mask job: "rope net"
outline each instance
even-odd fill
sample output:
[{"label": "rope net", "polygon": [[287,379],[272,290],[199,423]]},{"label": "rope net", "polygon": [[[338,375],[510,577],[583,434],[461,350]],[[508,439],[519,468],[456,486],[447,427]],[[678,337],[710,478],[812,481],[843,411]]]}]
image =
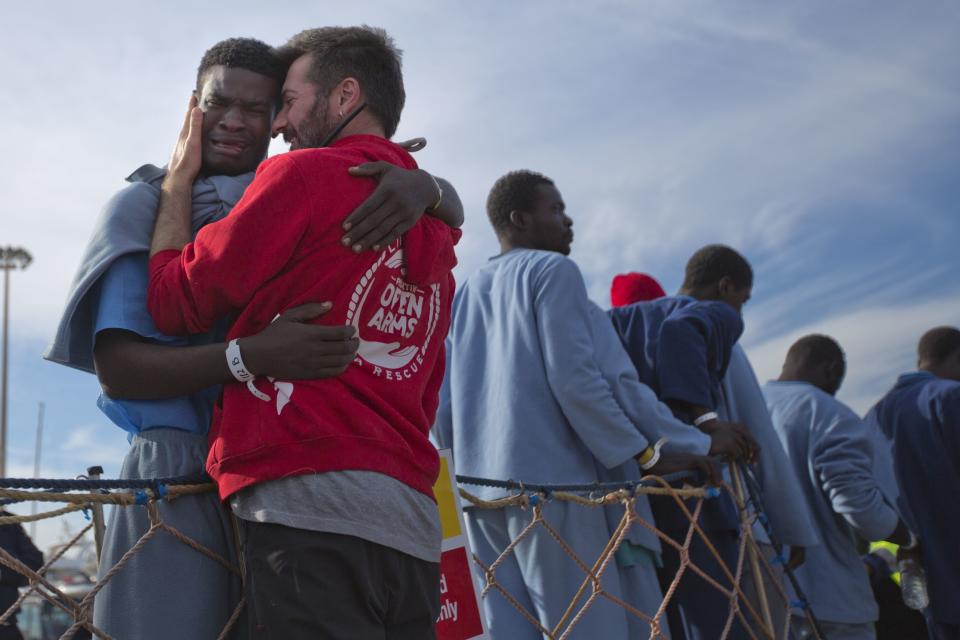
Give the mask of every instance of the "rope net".
[{"label": "rope net", "polygon": [[[559,640],[576,637],[577,626],[591,609],[604,600],[648,625],[650,640],[668,640],[667,609],[684,581],[700,580],[699,584],[720,593],[728,602],[726,621],[714,630],[719,640],[735,637],[778,640],[797,637],[790,630],[792,607],[804,610],[810,631],[806,638],[822,639],[822,634],[804,599],[791,601],[784,587],[784,570],[793,579],[785,558],[779,555],[770,558],[763,553],[754,536],[753,523],[760,522],[775,541],[757,498],[746,498],[739,469],[731,469],[734,486],[698,487],[686,483],[680,488],[674,488],[663,478],[651,476],[638,483],[599,494],[595,489],[584,487],[579,491],[544,491],[542,486],[533,489],[514,482],[520,493],[495,500],[483,500],[461,488],[460,495],[473,509],[501,509],[515,506],[528,513],[528,518],[518,534],[502,550],[493,562],[485,565],[475,552],[473,558],[483,580],[481,599],[502,598],[546,639]],[[498,580],[498,574],[537,532],[543,532],[539,539],[553,542],[582,574],[582,581],[558,618],[545,625],[541,615],[522,605],[523,594],[514,593]],[[679,568],[663,589],[658,609],[645,611],[606,590],[603,584],[604,576],[618,570],[616,555],[634,528],[641,528],[655,534],[666,553],[670,548],[680,556]],[[595,557],[579,557],[545,514],[545,506],[551,501],[571,503],[587,510],[619,505],[622,515],[608,542]],[[723,494],[729,495],[737,508],[740,519],[737,559],[731,566],[726,562],[698,521],[706,501],[716,499]],[[687,518],[688,525],[680,543],[640,516],[635,506],[640,496],[668,496]],[[691,560],[691,545],[700,540],[715,564],[713,575]],[[549,592],[549,585],[541,600],[564,596]],[[741,631],[734,635],[736,621]],[[716,577],[716,566],[723,578]]]},{"label": "rope net", "polygon": [[[63,491],[29,490],[0,487],[0,499],[4,504],[26,501],[63,503],[67,506],[32,515],[13,515],[0,517],[0,525],[19,524],[54,518],[78,511],[95,512],[94,519],[46,560],[42,567],[35,571],[0,547],[0,570],[12,570],[24,576],[28,582],[13,605],[0,615],[0,625],[7,624],[26,600],[34,594],[68,616],[74,622],[59,636],[60,640],[91,638],[114,640],[107,632],[93,624],[93,600],[115,576],[125,569],[133,558],[155,539],[168,535],[193,552],[207,557],[242,578],[242,564],[233,559],[225,558],[164,521],[157,501],[173,501],[179,497],[214,492],[216,487],[212,483],[176,484],[177,479],[163,479],[147,481],[41,480],[2,479],[0,486],[34,486],[63,488]],[[113,505],[117,508],[145,509],[149,519],[149,529],[107,570],[101,565],[98,579],[78,601],[48,577],[52,566],[86,537],[95,528],[98,511],[104,505]],[[217,639],[225,640],[235,627],[245,605],[241,598]],[[98,492],[72,492],[90,488],[99,488]],[[108,491],[124,486],[128,490]]]},{"label": "rope net", "polygon": [[[671,478],[647,477],[642,482],[583,486],[536,486],[459,477],[460,483],[517,488],[518,492],[496,500],[482,500],[461,487],[460,494],[473,509],[491,510],[518,507],[530,517],[516,537],[505,546],[494,561],[486,565],[474,554],[473,559],[482,582],[481,598],[502,598],[545,638],[563,640],[572,637],[583,617],[600,602],[609,602],[648,625],[650,640],[667,640],[667,609],[682,581],[700,579],[730,602],[724,626],[715,637],[726,640],[737,622],[752,640],[789,638],[790,607],[804,604],[790,601],[774,563],[785,564],[784,557],[765,558],[753,536],[753,524],[757,517],[770,531],[760,508],[745,498],[738,469],[733,471],[734,487],[670,486]],[[176,479],[141,481],[85,481],[0,479],[0,499],[5,503],[28,501],[63,503],[67,506],[32,515],[0,516],[0,525],[25,523],[57,517],[77,511],[94,511],[94,520],[56,550],[36,572],[0,547],[0,568],[22,574],[29,581],[14,604],[0,616],[0,625],[7,624],[28,597],[38,597],[69,616],[73,623],[59,636],[61,640],[91,637],[112,640],[112,636],[93,624],[93,599],[147,544],[161,536],[170,536],[191,551],[203,555],[243,578],[243,561],[223,557],[164,521],[158,502],[215,491],[212,483],[177,483]],[[582,581],[559,619],[546,628],[536,613],[521,604],[520,599],[498,580],[498,571],[540,531],[583,573]],[[51,567],[95,528],[99,508],[107,504],[120,508],[145,509],[149,517],[149,528],[111,568],[100,567],[98,580],[77,600],[47,576]],[[679,553],[680,565],[656,610],[644,611],[604,589],[603,576],[617,570],[615,555],[635,527],[654,533],[666,552],[667,546]],[[593,557],[578,555],[544,513],[549,502],[568,503],[580,509],[620,508],[623,513],[607,544]],[[739,546],[736,562],[728,566],[698,522],[704,503],[724,493],[732,497],[740,515]],[[690,521],[682,541],[678,542],[639,515],[635,507],[640,496],[668,496]],[[693,541],[701,540],[720,569],[725,584],[689,558]],[[236,626],[246,602],[241,598],[217,639],[227,639]],[[823,640],[809,608],[805,609],[813,634],[807,637]],[[751,574],[755,587],[748,592],[747,575]],[[27,490],[16,486],[44,487],[40,490]]]}]

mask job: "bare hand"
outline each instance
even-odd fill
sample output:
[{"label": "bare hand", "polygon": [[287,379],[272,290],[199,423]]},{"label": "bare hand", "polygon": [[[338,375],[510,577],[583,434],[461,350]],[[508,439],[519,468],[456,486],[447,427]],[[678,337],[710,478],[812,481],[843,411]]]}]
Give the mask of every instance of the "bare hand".
[{"label": "bare hand", "polygon": [[662,454],[660,460],[651,469],[643,471],[644,474],[654,475],[662,477],[669,474],[685,471],[700,471],[711,485],[718,485],[722,484],[722,475],[719,465],[709,457],[690,454]]},{"label": "bare hand", "polygon": [[711,446],[709,454],[724,456],[731,459],[752,462],[758,458],[760,447],[742,423],[724,422],[712,420],[702,425],[701,429],[711,437]]},{"label": "bare hand", "polygon": [[413,226],[430,206],[436,202],[438,195],[436,184],[427,172],[419,169],[407,170],[383,161],[378,161],[349,168],[351,176],[374,178],[378,183],[377,189],[342,223],[346,233],[341,240],[343,245],[352,247],[354,252],[359,253],[369,248],[376,251],[390,244]]},{"label": "bare hand", "polygon": [[312,379],[334,377],[343,373],[354,359],[359,345],[354,326],[342,326],[317,325],[310,322],[332,309],[330,303],[309,303],[288,310],[257,335],[241,339],[239,343],[246,363],[251,372],[284,380]]},{"label": "bare hand", "polygon": [[167,171],[168,179],[176,182],[180,185],[191,185],[199,172],[202,164],[202,134],[203,112],[198,106],[196,95],[192,95],[189,101],[182,128],[168,164]]}]

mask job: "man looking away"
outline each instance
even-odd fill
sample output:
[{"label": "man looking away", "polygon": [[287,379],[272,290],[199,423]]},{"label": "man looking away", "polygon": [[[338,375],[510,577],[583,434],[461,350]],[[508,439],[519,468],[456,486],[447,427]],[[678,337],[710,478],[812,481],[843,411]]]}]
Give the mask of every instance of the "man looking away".
[{"label": "man looking away", "polygon": [[[781,544],[790,545],[790,565],[793,569],[802,562],[804,548],[818,543],[816,532],[811,526],[812,517],[806,508],[796,481],[783,478],[782,470],[787,464],[786,454],[772,426],[763,393],[746,352],[738,341],[732,347],[729,362],[721,383],[721,392],[717,408],[720,419],[743,424],[764,453],[755,464],[756,478],[765,498],[764,503],[771,526]],[[688,281],[680,293],[701,301],[724,301],[742,311],[753,292],[753,271],[746,258],[734,249],[720,245],[708,245],[694,254],[689,260],[686,270]],[[744,291],[724,283],[723,278],[702,277],[711,270],[711,264],[729,264],[718,272],[726,272],[732,280],[746,281],[745,274],[749,271],[750,288]],[[764,528],[755,523],[753,530],[763,553],[770,559],[774,554]],[[748,595],[758,587],[753,582],[753,573],[747,575]],[[781,608],[774,607],[775,628],[783,628],[781,621],[776,619]],[[768,583],[767,594],[777,591]]]},{"label": "man looking away", "polygon": [[[687,429],[712,434],[719,429],[736,435],[739,445],[731,457],[739,460],[755,457],[756,443],[743,425],[723,422],[717,412],[721,399],[721,383],[730,359],[731,350],[743,331],[741,308],[749,298],[752,286],[752,270],[746,261],[730,247],[711,245],[698,251],[688,263],[682,288],[677,295],[615,308],[608,311],[641,380],[655,391],[659,399],[671,407],[677,416],[690,423]],[[693,640],[712,638],[718,628],[722,628],[729,614],[729,599],[692,572],[679,582],[667,609],[674,638]],[[736,565],[740,524],[735,505],[727,494],[703,503],[699,523],[732,575]],[[671,497],[653,496],[651,503],[658,528],[679,544],[683,543],[691,523],[688,517]],[[700,535],[694,535],[690,547],[690,560],[718,582],[732,588],[726,572]],[[667,547],[659,573],[661,586],[667,590],[681,566],[681,556],[671,547]],[[730,638],[746,637],[738,620],[731,630]]]},{"label": "man looking away", "polygon": [[925,613],[931,637],[937,640],[960,638],[960,611],[956,606],[957,595],[960,591],[960,521],[955,503],[960,489],[960,328],[942,325],[926,332],[919,341],[917,371],[901,375],[894,386],[869,413],[868,420],[878,425],[890,448],[894,473],[900,494],[896,505],[902,517],[920,539],[919,549],[899,549],[901,558],[906,556],[921,564],[927,572],[930,605]]},{"label": "man looking away", "polygon": [[[782,471],[788,464],[785,452],[773,428],[762,391],[745,352],[738,342],[733,347],[727,371],[722,380],[721,397],[717,413],[721,419],[742,424],[747,428],[764,453],[757,465],[757,479],[764,495],[764,508],[780,543],[791,545],[790,567],[794,569],[802,558],[803,548],[817,542],[816,534],[810,524],[812,518],[800,494],[798,484],[794,479],[783,475]],[[615,276],[611,286],[611,303],[614,308],[665,297],[666,293],[655,279],[646,274],[632,272]],[[764,572],[763,577],[767,597],[773,599],[783,588],[782,569],[774,562],[773,577]],[[770,542],[764,529],[757,520],[752,529],[761,551],[769,560],[781,553]],[[786,603],[776,599],[771,609],[775,633],[782,634],[789,611]],[[746,572],[744,576],[744,591],[750,602],[759,602],[753,572]],[[708,296],[715,293],[708,288],[697,288],[694,293]],[[690,260],[697,260],[697,254]]]},{"label": "man looking away", "polygon": [[354,252],[342,242],[344,219],[373,191],[372,183],[347,176],[347,167],[377,160],[410,169],[416,164],[404,150],[387,139],[394,133],[405,101],[399,52],[382,29],[354,27],[310,29],[294,36],[280,52],[291,62],[282,92],[283,105],[273,127],[291,144],[292,152],[267,160],[231,216],[204,229],[189,243],[186,190],[199,169],[198,142],[199,112],[192,110],[163,188],[163,200],[152,244],[148,306],[159,327],[172,332],[201,331],[225,313],[236,314],[228,339],[266,326],[282,311],[317,297],[331,300],[333,308],[323,321],[353,325],[359,341],[357,358],[339,378],[291,382],[251,376],[243,366],[243,352],[232,342],[236,377],[245,383],[225,387],[222,410],[214,420],[207,468],[244,524],[246,573],[255,635],[270,638],[347,637],[431,638],[439,604],[440,527],[432,491],[439,459],[426,434],[434,415],[443,368],[443,341],[449,322],[455,233],[438,221],[423,217],[399,239],[370,252]]},{"label": "man looking away", "polygon": [[[854,412],[834,397],[841,385],[846,369],[843,351],[834,339],[821,335],[809,335],[800,339],[790,347],[778,380],[768,382],[763,388],[775,429],[783,444],[823,543],[807,548],[805,561],[795,573],[827,638],[875,639],[874,625],[878,611],[866,568],[858,551],[853,533],[865,540],[886,540],[905,545],[912,536],[885,499],[872,472],[872,447],[868,429]],[[801,639],[815,636],[806,617],[795,615],[794,628]]]},{"label": "man looking away", "polygon": [[[588,297],[578,266],[567,257],[573,240],[572,221],[554,181],[534,171],[514,171],[500,178],[490,191],[486,209],[502,251],[466,281],[457,293],[449,346],[449,363],[435,429],[438,442],[453,449],[458,472],[468,475],[546,484],[638,480],[640,476],[693,468],[713,470],[704,456],[716,445],[728,453],[740,446],[733,440],[715,440],[680,423],[639,379],[606,315]],[[555,629],[585,577],[583,572],[544,530],[538,529],[517,546],[496,571],[497,582],[546,629]],[[653,570],[661,547],[658,539],[635,526],[617,558],[619,570],[604,573],[603,591],[653,615],[663,599]],[[589,564],[598,558],[614,532],[603,512],[551,500],[543,505],[543,515],[578,557]],[[481,562],[489,567],[530,522],[530,514],[517,506],[493,510],[468,508],[466,519],[471,545]],[[572,628],[570,638],[628,638],[649,636],[647,622],[600,598]],[[539,639],[541,633],[499,593],[490,592],[482,602],[493,638]],[[502,497],[502,490],[470,487],[484,500]],[[643,519],[651,521],[647,500],[641,495],[635,505]],[[649,455],[664,436],[663,456],[651,463]],[[659,620],[659,629],[666,631],[666,620]]]}]

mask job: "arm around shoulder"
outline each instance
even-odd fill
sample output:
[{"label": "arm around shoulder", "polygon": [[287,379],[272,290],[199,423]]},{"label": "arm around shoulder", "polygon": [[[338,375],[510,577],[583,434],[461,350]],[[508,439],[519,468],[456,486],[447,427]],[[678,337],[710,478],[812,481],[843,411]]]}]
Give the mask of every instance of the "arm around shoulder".
[{"label": "arm around shoulder", "polygon": [[224,383],[232,379],[224,354],[225,345],[221,343],[196,346],[167,346],[149,342],[134,332],[120,329],[107,329],[97,333],[94,351],[94,358],[97,376],[104,394],[115,400],[161,400],[191,394],[211,386]]},{"label": "arm around shoulder", "polygon": [[[110,329],[98,332],[94,352],[97,374],[105,394],[114,399],[141,400],[160,400],[191,394],[214,385],[234,382],[226,357],[226,344],[221,342],[194,346],[167,346],[153,343],[128,330]],[[346,326],[317,325],[309,322],[329,311],[330,305],[306,304],[288,310],[261,332],[238,341],[247,368],[256,375],[265,375],[284,380],[311,379],[334,377],[342,374],[354,359],[358,345],[354,328]]]}]

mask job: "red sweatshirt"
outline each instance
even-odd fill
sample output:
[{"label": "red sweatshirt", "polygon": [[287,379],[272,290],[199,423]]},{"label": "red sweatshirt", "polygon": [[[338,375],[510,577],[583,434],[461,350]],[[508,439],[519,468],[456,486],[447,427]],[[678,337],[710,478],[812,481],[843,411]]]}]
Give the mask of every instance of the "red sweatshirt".
[{"label": "red sweatshirt", "polygon": [[267,326],[280,311],[308,302],[333,301],[333,308],[317,323],[356,326],[360,342],[358,357],[343,375],[331,379],[284,382],[257,377],[255,385],[270,401],[259,399],[242,383],[224,385],[222,406],[215,409],[207,468],[224,498],[249,485],[292,475],[340,470],[370,470],[388,475],[430,496],[438,471],[438,455],[426,436],[435,416],[444,366],[444,340],[448,330],[454,285],[451,270],[456,263],[453,247],[460,233],[425,215],[398,241],[382,251],[356,254],[341,245],[342,221],[373,191],[375,181],[348,176],[348,167],[380,159],[405,168],[417,167],[411,156],[395,144],[375,136],[349,136],[324,149],[301,150],[276,156],[262,163],[244,196],[226,218],[203,228],[183,251],[163,251],[151,258],[148,308],[159,330],[170,335],[204,332],[226,314],[237,314],[227,339],[255,334]]}]

